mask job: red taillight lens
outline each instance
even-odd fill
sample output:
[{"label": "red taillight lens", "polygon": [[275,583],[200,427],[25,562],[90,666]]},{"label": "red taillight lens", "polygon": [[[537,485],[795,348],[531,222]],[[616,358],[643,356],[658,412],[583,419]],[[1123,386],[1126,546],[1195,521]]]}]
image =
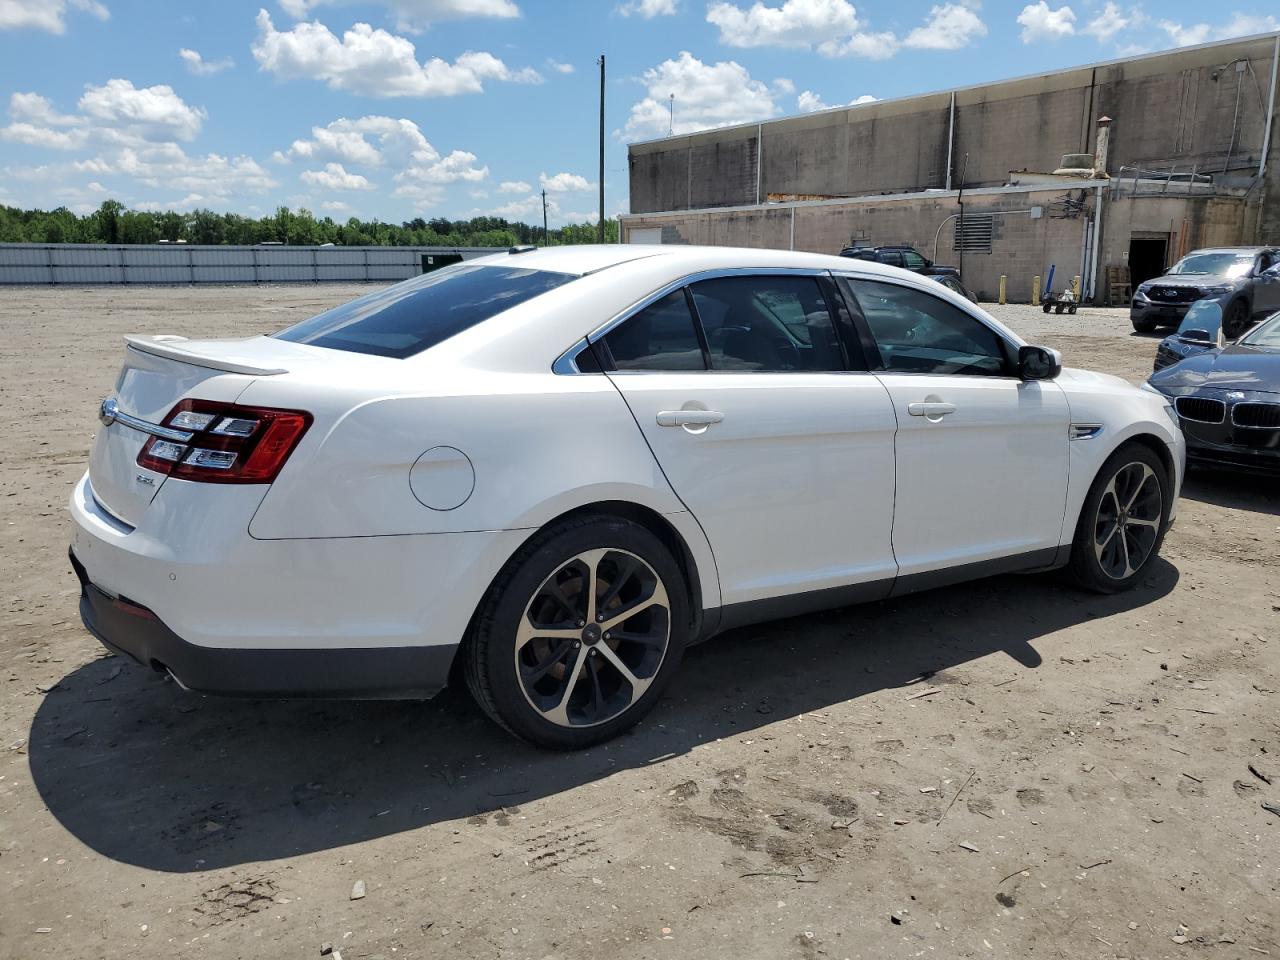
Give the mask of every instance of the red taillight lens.
[{"label": "red taillight lens", "polygon": [[193,434],[185,444],[150,436],[137,456],[138,465],[169,476],[203,482],[240,483],[271,483],[313,420],[311,415],[303,411],[251,407],[201,400],[183,400],[169,412],[162,424]]}]

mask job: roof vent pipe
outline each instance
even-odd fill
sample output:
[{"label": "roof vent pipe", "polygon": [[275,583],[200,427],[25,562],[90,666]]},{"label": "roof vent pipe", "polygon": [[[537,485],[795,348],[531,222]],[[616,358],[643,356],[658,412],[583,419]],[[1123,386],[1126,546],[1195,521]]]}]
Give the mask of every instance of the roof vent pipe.
[{"label": "roof vent pipe", "polygon": [[1106,178],[1112,118],[1104,116],[1097,119],[1097,132],[1093,171],[1095,178]]}]

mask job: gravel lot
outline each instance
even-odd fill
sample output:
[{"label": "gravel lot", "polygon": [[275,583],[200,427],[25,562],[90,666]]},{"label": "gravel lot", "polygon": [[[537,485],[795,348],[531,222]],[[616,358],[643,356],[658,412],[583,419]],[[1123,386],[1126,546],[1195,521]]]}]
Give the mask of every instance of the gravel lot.
[{"label": "gravel lot", "polygon": [[[5,358],[0,383],[0,530],[4,530],[0,709],[0,957],[320,957],[326,941],[346,958],[507,957],[1087,958],[1280,957],[1280,818],[1261,806],[1280,797],[1280,513],[1274,484],[1229,476],[1192,475],[1162,559],[1139,590],[1111,599],[1080,593],[1047,576],[998,578],[903,599],[737,631],[693,650],[666,698],[634,734],[574,756],[543,753],[508,740],[457,692],[428,703],[265,703],[200,699],[106,652],[78,625],[76,583],[67,566],[66,496],[85,464],[98,400],[111,389],[126,332],[245,335],[270,331],[363,291],[356,287],[0,289]],[[1124,312],[1084,308],[1075,318],[1012,305],[995,311],[1025,337],[1060,348],[1069,362],[1140,379],[1149,371],[1155,340],[1132,335]]]}]

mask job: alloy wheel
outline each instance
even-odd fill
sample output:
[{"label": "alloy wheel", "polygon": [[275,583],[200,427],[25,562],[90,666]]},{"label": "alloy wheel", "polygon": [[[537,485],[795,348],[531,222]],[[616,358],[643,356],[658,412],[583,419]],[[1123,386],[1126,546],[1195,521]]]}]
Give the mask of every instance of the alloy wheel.
[{"label": "alloy wheel", "polygon": [[1099,566],[1105,575],[1114,580],[1124,580],[1136,573],[1149,558],[1159,537],[1163,513],[1163,496],[1159,478],[1148,464],[1135,461],[1120,467],[1104,489],[1097,510],[1094,535],[1094,549]]},{"label": "alloy wheel", "polygon": [[521,618],[515,641],[515,667],[526,700],[548,721],[562,727],[593,726],[617,717],[641,698],[657,676],[670,644],[671,614],[667,589],[651,565],[638,555],[623,550],[606,548],[581,552],[559,566],[533,594]]}]

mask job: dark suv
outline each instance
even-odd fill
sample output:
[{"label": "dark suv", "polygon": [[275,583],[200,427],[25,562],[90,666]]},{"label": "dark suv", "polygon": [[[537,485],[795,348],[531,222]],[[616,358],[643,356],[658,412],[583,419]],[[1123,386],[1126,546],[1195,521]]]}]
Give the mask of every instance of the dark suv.
[{"label": "dark suv", "polygon": [[955,266],[936,265],[909,245],[886,245],[884,246],[849,246],[841,250],[840,256],[873,261],[899,267],[929,276],[948,276],[959,277],[959,270]]},{"label": "dark suv", "polygon": [[1269,247],[1225,247],[1197,250],[1182,258],[1163,276],[1140,284],[1134,292],[1131,307],[1131,323],[1136,332],[1150,332],[1161,326],[1176,326],[1182,321],[1192,304],[1205,300],[1215,300],[1222,308],[1222,331],[1227,339],[1236,339],[1249,327],[1255,317],[1268,315],[1280,309],[1280,249]]}]

